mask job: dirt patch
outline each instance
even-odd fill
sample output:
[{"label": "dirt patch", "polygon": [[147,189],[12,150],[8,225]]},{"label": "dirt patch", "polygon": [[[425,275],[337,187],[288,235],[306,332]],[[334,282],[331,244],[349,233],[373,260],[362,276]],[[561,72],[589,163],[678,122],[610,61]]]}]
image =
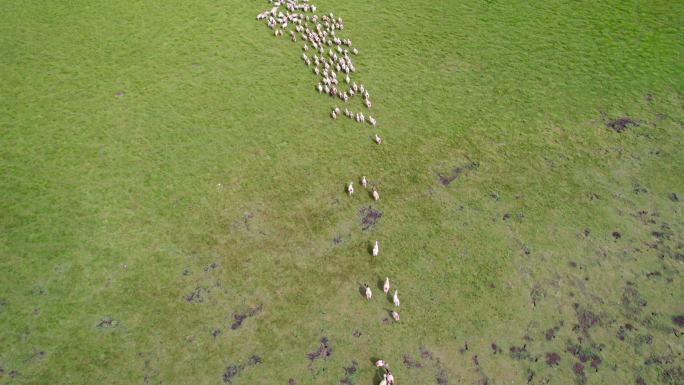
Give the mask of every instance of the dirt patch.
[{"label": "dirt patch", "polygon": [[354,330],[354,333],[353,331],[352,335],[357,338],[361,336],[362,334],[362,332],[361,331],[357,329],[358,330]]},{"label": "dirt patch", "polygon": [[437,384],[442,385],[448,385],[449,381],[448,382],[448,377],[446,371],[443,369],[441,369],[435,376],[435,377]]},{"label": "dirt patch", "polygon": [[344,370],[345,375],[339,382],[340,384],[347,385],[352,385],[353,381],[352,376],[357,372],[358,368],[358,364],[356,361],[352,361],[351,365],[343,368]]},{"label": "dirt patch", "polygon": [[248,365],[255,365],[263,363],[263,361],[261,357],[257,355],[254,354],[250,356],[250,357],[248,360]]},{"label": "dirt patch", "polygon": [[110,317],[106,317],[106,318],[101,319],[96,326],[99,328],[104,328],[115,327],[118,325],[118,321],[117,321]]},{"label": "dirt patch", "polygon": [[584,365],[580,363],[576,363],[573,367],[573,371],[575,374],[576,378],[576,382],[579,384],[586,384],[586,376],[584,372]]},{"label": "dirt patch", "polygon": [[477,367],[479,367],[479,360],[477,355],[473,355],[472,360],[473,364]]},{"label": "dirt patch", "polygon": [[621,303],[624,315],[629,319],[633,320],[637,320],[640,316],[643,308],[647,305],[647,301],[642,297],[635,287],[631,286],[626,286],[621,297]]},{"label": "dirt patch", "polygon": [[491,349],[492,349],[494,354],[498,353],[502,353],[502,349],[495,343],[492,343],[491,345]]},{"label": "dirt patch", "polygon": [[654,277],[661,276],[661,272],[659,271],[655,271],[653,272],[648,272],[646,273],[646,277],[650,279],[650,278],[656,276]]},{"label": "dirt patch", "polygon": [[11,378],[15,378],[20,374],[17,370],[13,370],[9,372],[9,375]]},{"label": "dirt patch", "polygon": [[639,122],[635,120],[628,117],[621,117],[616,119],[608,120],[605,124],[606,128],[612,129],[614,131],[620,133],[624,132],[627,128],[635,126],[639,126]]},{"label": "dirt patch", "polygon": [[289,378],[288,381],[288,385],[296,385],[296,383],[294,379],[293,378]]},{"label": "dirt patch", "polygon": [[678,315],[680,316],[676,316],[672,317],[672,320],[675,324],[676,325],[680,327],[684,327],[684,315]]},{"label": "dirt patch", "polygon": [[511,358],[517,360],[526,360],[530,359],[530,355],[528,351],[526,349],[526,344],[521,347],[513,346],[509,349],[509,353]]},{"label": "dirt patch", "polygon": [[444,186],[448,186],[450,184],[466,171],[475,170],[479,167],[479,163],[475,162],[470,162],[463,166],[455,167],[446,173],[439,173],[437,174],[439,182]]},{"label": "dirt patch", "polygon": [[362,208],[359,212],[361,219],[361,226],[364,231],[369,229],[376,224],[383,215],[381,211],[374,209],[370,206]]},{"label": "dirt patch", "polygon": [[316,351],[307,353],[307,357],[309,361],[309,367],[311,368],[314,361],[318,359],[327,359],[332,353],[332,349],[329,340],[326,336],[322,336],[320,340],[318,349]]},{"label": "dirt patch", "polygon": [[217,329],[214,329],[211,331],[211,335],[215,338],[216,338],[221,334],[221,330]]},{"label": "dirt patch", "polygon": [[235,330],[241,327],[242,323],[248,318],[258,315],[262,310],[262,304],[256,307],[250,308],[246,311],[242,313],[238,313],[233,315],[234,321],[231,325],[231,330]]},{"label": "dirt patch", "polygon": [[208,272],[216,269],[217,267],[218,269],[218,265],[216,262],[212,262],[212,263],[207,265],[203,268],[204,272]]},{"label": "dirt patch", "polygon": [[420,347],[419,349],[421,357],[421,358],[426,359],[432,359],[433,356],[431,352],[424,347]]},{"label": "dirt patch", "polygon": [[559,365],[560,360],[561,358],[559,354],[554,352],[549,352],[551,353],[546,353],[546,363],[550,366]]},{"label": "dirt patch", "polygon": [[620,239],[622,235],[621,234],[620,232],[616,231],[615,230],[612,234],[613,238],[616,240]]},{"label": "dirt patch", "polygon": [[123,97],[124,95],[125,97],[125,93],[123,91],[119,91],[115,93],[115,96],[119,98]]},{"label": "dirt patch", "polygon": [[201,287],[196,287],[193,291],[189,293],[185,296],[185,300],[189,303],[195,304],[204,302],[204,297],[208,292],[207,288]]},{"label": "dirt patch", "polygon": [[402,355],[402,360],[407,369],[418,369],[422,368],[422,364],[419,362],[413,359],[410,355],[406,354]]},{"label": "dirt patch", "polygon": [[642,186],[638,183],[634,183],[633,188],[633,192],[638,195],[644,193],[648,193],[648,190],[644,187]]},{"label": "dirt patch", "polygon": [[339,235],[338,235],[334,238],[333,239],[333,243],[334,245],[338,245],[342,243],[342,237]]},{"label": "dirt patch", "polygon": [[535,283],[533,287],[530,292],[530,296],[533,306],[537,306],[535,305],[546,295],[545,291],[539,283]]},{"label": "dirt patch", "polygon": [[681,367],[671,367],[665,369],[660,373],[659,378],[662,383],[669,384],[684,384],[684,369]]},{"label": "dirt patch", "polygon": [[229,365],[224,371],[223,376],[223,380],[224,384],[231,384],[233,379],[238,375],[241,369],[238,365]]},{"label": "dirt patch", "polygon": [[674,202],[679,202],[680,200],[677,194],[673,192],[669,194],[669,199]]},{"label": "dirt patch", "polygon": [[641,376],[637,376],[635,380],[635,384],[638,385],[647,385],[645,381]]}]

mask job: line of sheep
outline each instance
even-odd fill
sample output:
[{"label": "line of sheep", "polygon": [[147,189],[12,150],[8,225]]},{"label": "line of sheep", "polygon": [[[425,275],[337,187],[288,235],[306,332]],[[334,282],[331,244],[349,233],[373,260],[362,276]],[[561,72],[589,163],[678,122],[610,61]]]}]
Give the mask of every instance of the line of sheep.
[{"label": "line of sheep", "polygon": [[[340,99],[346,103],[354,96],[361,95],[366,108],[370,109],[372,105],[368,89],[362,84],[358,84],[350,78],[350,74],[356,72],[350,53],[358,56],[358,50],[352,46],[351,39],[337,37],[336,32],[344,29],[343,20],[332,13],[320,16],[316,14],[316,6],[308,3],[308,0],[268,0],[274,7],[257,15],[257,20],[265,20],[275,36],[282,36],[289,25],[295,29],[289,31],[291,41],[296,43],[299,37],[303,42],[302,60],[309,67],[313,66],[313,73],[321,78],[316,87],[317,91]],[[369,114],[367,118],[361,111],[355,113],[345,108],[344,115],[361,123],[367,122],[375,127],[378,121]],[[396,382],[385,360],[377,360],[376,367],[384,369],[383,378],[379,385],[392,385]],[[341,113],[340,107],[334,106],[331,112],[332,119],[336,119]],[[388,295],[390,288],[390,278],[386,277],[383,287],[384,294]],[[372,300],[372,289],[365,283],[365,294],[368,301]],[[393,303],[395,307],[401,306],[396,288],[393,295]],[[376,239],[372,251],[373,258],[379,255],[379,245]],[[345,188],[350,197],[355,193],[352,181]],[[372,196],[376,202],[380,198],[378,190],[373,187]],[[368,181],[364,175],[360,181],[364,189],[368,189]],[[396,310],[392,310],[391,315],[396,322],[401,318]],[[373,139],[376,144],[382,144],[383,139],[376,134]],[[283,5],[286,10],[280,10]],[[310,50],[313,55],[309,56]]]}]

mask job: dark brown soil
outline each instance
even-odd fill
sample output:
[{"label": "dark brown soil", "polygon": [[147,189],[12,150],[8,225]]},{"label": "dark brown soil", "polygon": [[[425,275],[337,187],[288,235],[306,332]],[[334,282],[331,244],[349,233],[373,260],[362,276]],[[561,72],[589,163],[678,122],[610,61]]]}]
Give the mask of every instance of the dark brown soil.
[{"label": "dark brown soil", "polygon": [[363,334],[362,333],[361,331],[357,329],[358,330],[354,330],[353,335],[352,333],[353,336],[358,338],[359,337]]},{"label": "dark brown soil", "polygon": [[633,119],[626,117],[622,117],[610,120],[605,123],[606,127],[615,131],[619,133],[625,132],[627,128],[634,126],[638,126],[639,122]]},{"label": "dark brown soil", "polygon": [[231,384],[233,379],[238,375],[240,371],[240,367],[236,365],[229,365],[224,371],[223,376],[223,380],[224,384]]},{"label": "dark brown soil", "polygon": [[351,365],[343,368],[344,370],[345,375],[339,382],[340,384],[345,385],[352,385],[353,381],[351,377],[352,376],[357,372],[358,368],[358,364],[356,361],[352,361]]},{"label": "dark brown soil", "polygon": [[250,356],[250,357],[248,360],[248,365],[255,365],[263,363],[263,361],[261,357],[257,355],[254,354]]},{"label": "dark brown soil", "polygon": [[638,385],[647,385],[645,381],[641,376],[637,376],[635,380],[635,384]]},{"label": "dark brown soil", "polygon": [[492,343],[491,346],[492,349],[494,354],[498,353],[502,353],[502,349],[495,343]]},{"label": "dark brown soil", "polygon": [[116,326],[118,322],[110,317],[106,317],[106,318],[101,319],[99,323],[96,326],[100,328],[106,328]]},{"label": "dark brown soil", "polygon": [[122,97],[126,94],[122,91],[119,91],[115,93],[115,96],[120,98],[121,97]]},{"label": "dark brown soil", "polygon": [[669,196],[670,200],[674,202],[679,202],[679,198],[677,194],[673,192],[674,193],[670,193]]},{"label": "dark brown soil", "polygon": [[203,272],[208,272],[214,270],[218,267],[218,264],[216,262],[212,262],[211,264],[205,266],[203,270],[205,271]]},{"label": "dark brown soil", "polygon": [[339,235],[337,235],[333,240],[333,244],[336,245],[338,245],[342,243],[342,237]]},{"label": "dark brown soil", "polygon": [[374,209],[370,206],[362,208],[359,212],[361,217],[361,222],[362,230],[367,230],[374,226],[383,215],[381,211]]},{"label": "dark brown soil", "polygon": [[424,347],[420,347],[419,349],[421,357],[424,359],[432,359],[432,353]]},{"label": "dark brown soil", "polygon": [[438,180],[443,186],[447,186],[457,179],[460,175],[466,171],[474,170],[478,168],[479,164],[476,162],[470,162],[465,165],[453,168],[450,172],[441,174],[443,173],[438,174]]},{"label": "dark brown soil", "polygon": [[262,305],[258,305],[260,306],[250,308],[246,311],[242,313],[238,313],[233,315],[234,321],[230,328],[233,330],[235,330],[241,327],[242,323],[248,318],[258,315],[262,310]]},{"label": "dark brown soil", "polygon": [[214,338],[218,337],[221,333],[221,330],[217,329],[213,329],[211,332],[211,334]]},{"label": "dark brown soil", "polygon": [[307,357],[310,362],[309,365],[312,365],[316,359],[325,359],[332,354],[332,349],[330,345],[329,339],[325,336],[320,339],[318,348],[316,351],[307,353]]},{"label": "dark brown soil", "polygon": [[404,354],[402,358],[403,358],[403,362],[407,369],[417,369],[422,368],[422,364],[419,362],[413,359],[410,355],[406,354]]},{"label": "dark brown soil", "polygon": [[648,191],[646,188],[642,186],[638,183],[634,183],[633,188],[633,192],[636,194],[648,193]]},{"label": "dark brown soil", "polygon": [[437,384],[442,385],[448,385],[448,377],[446,371],[443,369],[441,369],[435,376],[435,378],[437,382]]},{"label": "dark brown soil", "polygon": [[622,235],[621,234],[620,232],[616,231],[615,230],[612,234],[612,235],[616,241],[617,240],[620,239]]},{"label": "dark brown soil", "polygon": [[672,319],[672,320],[676,325],[680,327],[684,327],[684,315],[680,315],[678,316],[674,316]]},{"label": "dark brown soil", "polygon": [[186,301],[193,304],[202,303],[204,300],[204,296],[208,291],[206,288],[202,287],[196,287],[194,290],[185,296]]},{"label": "dark brown soil", "polygon": [[293,378],[289,378],[288,381],[288,385],[296,385],[296,383],[294,379]]},{"label": "dark brown soil", "polygon": [[561,358],[559,354],[554,352],[550,352],[552,353],[546,353],[546,363],[550,366],[558,365],[560,361]]},{"label": "dark brown soil", "polygon": [[526,360],[530,358],[530,354],[529,353],[526,349],[526,345],[524,345],[521,347],[512,346],[509,350],[510,355],[512,359],[519,360]]}]

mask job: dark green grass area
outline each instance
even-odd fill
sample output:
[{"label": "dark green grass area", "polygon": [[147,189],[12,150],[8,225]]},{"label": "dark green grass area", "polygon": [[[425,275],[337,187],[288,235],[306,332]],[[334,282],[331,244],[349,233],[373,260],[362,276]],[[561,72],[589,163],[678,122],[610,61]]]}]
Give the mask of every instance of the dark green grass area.
[{"label": "dark green grass area", "polygon": [[[327,115],[334,101],[315,92],[316,77],[301,63],[301,44],[275,37],[255,15],[270,7],[266,1],[65,2],[7,1],[0,6],[0,384],[288,384],[378,383],[372,359],[386,359],[400,384],[682,384],[683,322],[684,216],[683,1],[577,1],[315,2],[323,13],[333,12],[345,19],[344,35],[360,50],[355,77],[371,91],[377,129]],[[391,299],[383,298],[379,284],[387,275],[401,296],[400,323],[390,322]],[[351,199],[343,193],[345,184],[365,174],[381,192],[378,203],[359,188]],[[363,208],[381,211],[378,223],[362,231]],[[328,358],[309,360],[325,336],[332,351]],[[376,297],[367,303],[359,290],[367,282]],[[630,122],[622,133],[609,126],[622,117]],[[373,260],[368,245],[379,239],[381,254]],[[370,141],[376,131],[386,140],[380,147]]]}]

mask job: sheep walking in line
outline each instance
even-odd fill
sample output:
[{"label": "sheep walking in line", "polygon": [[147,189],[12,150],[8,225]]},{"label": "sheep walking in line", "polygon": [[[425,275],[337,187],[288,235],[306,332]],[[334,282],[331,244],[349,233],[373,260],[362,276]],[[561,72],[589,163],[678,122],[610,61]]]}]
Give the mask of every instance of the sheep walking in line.
[{"label": "sheep walking in line", "polygon": [[361,183],[363,188],[366,189],[367,187],[367,181],[365,176],[362,176]]},{"label": "sheep walking in line", "polygon": [[395,289],[395,291],[393,297],[393,302],[395,307],[399,307],[400,305],[400,301],[398,295],[398,290]]},{"label": "sheep walking in line", "polygon": [[373,257],[377,257],[378,256],[379,248],[378,242],[376,239],[374,246],[372,250],[372,253]]},{"label": "sheep walking in line", "polygon": [[388,277],[387,276],[383,286],[383,292],[387,295],[390,289],[390,282]]},{"label": "sheep walking in line", "polygon": [[375,188],[372,193],[373,199],[376,201],[380,200],[379,199],[379,194],[377,190]]},{"label": "sheep walking in line", "polygon": [[368,301],[370,301],[372,298],[372,292],[370,287],[366,284],[364,284],[365,288],[365,294]]},{"label": "sheep walking in line", "polygon": [[348,186],[347,187],[347,191],[350,197],[354,193],[353,182],[349,182]]}]

